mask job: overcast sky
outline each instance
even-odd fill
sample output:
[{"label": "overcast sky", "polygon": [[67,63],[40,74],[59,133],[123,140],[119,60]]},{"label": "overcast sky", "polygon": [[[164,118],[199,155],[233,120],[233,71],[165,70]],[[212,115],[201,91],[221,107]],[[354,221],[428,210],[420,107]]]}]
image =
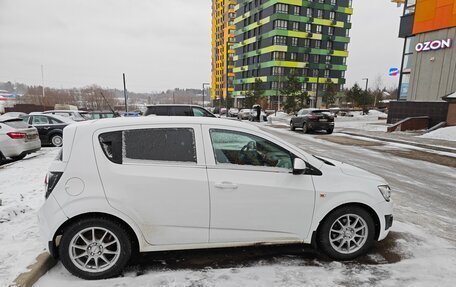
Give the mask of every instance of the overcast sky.
[{"label": "overcast sky", "polygon": [[[200,88],[202,82],[210,82],[211,22],[211,0],[38,0],[0,0],[0,82],[14,81],[31,85],[41,85],[41,68],[43,64],[45,86],[69,88],[97,84],[103,87],[122,88],[122,73],[126,73],[128,90],[136,92],[148,92],[174,88]],[[354,0],[353,27],[351,31],[350,55],[348,59],[347,83],[349,87],[355,82],[363,83],[362,78],[368,77],[373,87],[375,78],[382,75],[385,86],[396,86],[398,79],[387,76],[389,67],[399,67],[403,41],[397,37],[401,10],[388,0]]]}]

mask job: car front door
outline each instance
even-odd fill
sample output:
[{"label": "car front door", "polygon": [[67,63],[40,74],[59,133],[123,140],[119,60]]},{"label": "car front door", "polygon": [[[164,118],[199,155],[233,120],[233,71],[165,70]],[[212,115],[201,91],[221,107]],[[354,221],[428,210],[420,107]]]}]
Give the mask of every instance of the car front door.
[{"label": "car front door", "polygon": [[97,147],[96,155],[98,168],[109,204],[116,209],[134,219],[141,229],[148,243],[155,245],[171,245],[207,243],[209,230],[209,193],[203,147],[201,135],[201,129],[200,125],[172,126],[153,125],[155,126],[134,129],[110,131],[104,131],[94,137],[94,143]]},{"label": "car front door", "polygon": [[299,241],[304,239],[309,231],[314,209],[315,193],[311,175],[292,175],[292,165],[295,155],[274,140],[253,134],[249,131],[220,128],[203,127],[203,133],[205,138],[207,169],[209,183],[211,208],[210,227],[210,242],[248,242],[281,241]]}]

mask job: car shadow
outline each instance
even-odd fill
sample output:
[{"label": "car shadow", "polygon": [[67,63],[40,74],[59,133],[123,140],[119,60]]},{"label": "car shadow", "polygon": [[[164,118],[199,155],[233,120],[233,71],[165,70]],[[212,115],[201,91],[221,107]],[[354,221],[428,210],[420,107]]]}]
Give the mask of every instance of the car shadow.
[{"label": "car shadow", "polygon": [[[223,269],[230,268],[239,268],[263,265],[268,265],[281,264],[299,266],[319,266],[331,263],[334,261],[313,248],[309,245],[297,244],[292,245],[267,245],[233,248],[220,248],[177,251],[165,251],[144,253],[135,258],[125,270],[126,273],[133,272],[138,276],[151,271],[188,270]],[[372,249],[365,255],[351,261],[341,262],[348,268],[356,268],[362,265],[376,265],[396,263],[410,256],[397,247],[397,241],[404,237],[401,233],[395,232],[391,232],[385,240],[375,243]]]}]

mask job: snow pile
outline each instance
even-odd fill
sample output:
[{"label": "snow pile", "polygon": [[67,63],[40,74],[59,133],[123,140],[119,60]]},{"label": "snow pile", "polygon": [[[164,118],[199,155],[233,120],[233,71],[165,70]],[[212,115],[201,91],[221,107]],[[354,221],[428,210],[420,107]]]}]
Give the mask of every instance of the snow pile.
[{"label": "snow pile", "polygon": [[44,246],[39,236],[39,229],[37,219],[37,211],[44,201],[44,180],[49,164],[56,157],[57,150],[48,148],[28,156],[24,160],[0,166],[0,198],[2,202],[0,210],[0,286],[9,286],[15,278],[22,272],[26,271],[27,266],[31,265],[39,254],[43,252]]},{"label": "snow pile", "polygon": [[456,141],[456,126],[452,126],[450,127],[441,128],[423,135],[418,137],[424,138],[435,139],[447,140],[452,141]]},{"label": "snow pile", "polygon": [[273,114],[272,113],[269,117],[268,115],[268,123],[276,125],[276,124],[280,125],[284,125],[288,126],[290,122],[292,116],[286,113],[282,112],[277,112]]},{"label": "snow pile", "polygon": [[368,114],[370,117],[371,115],[383,118],[387,118],[388,115],[387,114],[377,110],[370,110],[369,109]]}]

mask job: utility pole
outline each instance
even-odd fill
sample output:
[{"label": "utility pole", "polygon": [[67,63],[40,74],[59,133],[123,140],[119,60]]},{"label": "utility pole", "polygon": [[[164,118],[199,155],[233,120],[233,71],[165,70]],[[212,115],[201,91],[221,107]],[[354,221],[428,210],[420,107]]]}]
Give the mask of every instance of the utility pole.
[{"label": "utility pole", "polygon": [[210,83],[203,83],[202,86],[202,103],[203,103],[202,105],[204,108],[205,104],[205,87],[206,85],[210,85]]},{"label": "utility pole", "polygon": [[173,104],[175,104],[175,92],[173,90]]},{"label": "utility pole", "polygon": [[44,100],[45,96],[44,81],[44,69],[43,65],[41,65],[41,69],[42,81],[42,101],[41,101],[43,108],[43,112],[44,110]]},{"label": "utility pole", "polygon": [[317,77],[316,92],[314,107],[315,108],[317,108],[318,97],[319,91],[319,85],[320,75],[319,77],[320,73],[320,71],[318,68],[317,73]]},{"label": "utility pole", "polygon": [[229,48],[228,43],[229,45],[229,39],[227,39],[226,46],[226,82],[226,92],[225,103],[226,113],[226,117],[228,117],[228,103],[229,85],[228,65],[229,63]]},{"label": "utility pole", "polygon": [[368,89],[368,84],[369,80],[370,79],[366,78],[361,79],[366,81],[365,90],[365,96],[363,98],[363,111],[362,113],[364,116],[365,112],[366,98],[367,97]]},{"label": "utility pole", "polygon": [[123,73],[123,82],[124,90],[125,106],[125,112],[128,112],[128,105],[127,101],[128,101],[127,97],[126,82],[125,77],[125,73]]}]

